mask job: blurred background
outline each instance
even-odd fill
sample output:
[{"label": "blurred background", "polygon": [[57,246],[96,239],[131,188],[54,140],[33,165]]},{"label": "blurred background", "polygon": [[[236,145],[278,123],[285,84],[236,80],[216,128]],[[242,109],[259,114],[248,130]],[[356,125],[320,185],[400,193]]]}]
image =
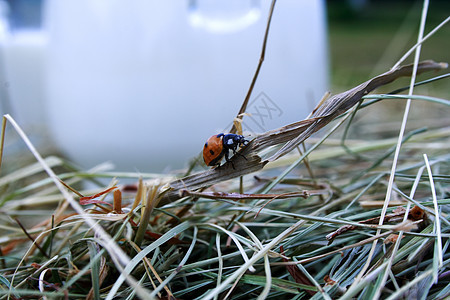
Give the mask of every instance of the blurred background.
[{"label": "blurred background", "polygon": [[[29,0],[0,0],[0,113],[10,113],[24,129],[41,152],[62,154],[85,169],[110,160],[120,171],[167,172],[183,167],[202,150],[204,141],[213,134],[228,130],[246,94],[258,62],[270,5],[269,0],[228,1],[195,0],[183,1]],[[341,92],[387,70],[416,42],[422,7],[422,1],[278,1],[273,16],[264,63],[248,107],[249,116],[244,118],[244,130],[246,135],[262,132],[305,118],[326,91]],[[360,113],[355,121],[361,123],[359,135],[375,122],[394,125],[400,118],[403,103],[382,103],[369,113]],[[421,58],[449,62],[450,29],[448,24],[423,45]],[[450,14],[450,1],[432,1],[429,8],[426,34]],[[437,107],[414,105],[411,117],[428,122],[446,113]],[[448,98],[450,87],[444,80],[417,89],[416,93]],[[19,153],[27,151],[13,133],[7,132],[8,152]],[[386,92],[395,89],[386,87]]]}]

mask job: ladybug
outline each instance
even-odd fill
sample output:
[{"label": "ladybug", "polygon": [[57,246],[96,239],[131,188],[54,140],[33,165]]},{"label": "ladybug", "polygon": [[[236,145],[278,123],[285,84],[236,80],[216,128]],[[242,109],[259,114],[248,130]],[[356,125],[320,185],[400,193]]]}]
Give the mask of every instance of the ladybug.
[{"label": "ladybug", "polygon": [[[232,150],[234,154],[242,155],[236,151],[238,147],[247,145],[249,141],[245,139],[242,135],[233,134],[229,134],[219,133],[221,134],[214,135],[208,139],[204,146],[203,153],[203,157],[204,161],[207,166],[212,166],[219,165],[222,158],[225,156],[226,161],[230,161],[229,156],[229,151]],[[231,161],[233,168],[235,167]]]}]

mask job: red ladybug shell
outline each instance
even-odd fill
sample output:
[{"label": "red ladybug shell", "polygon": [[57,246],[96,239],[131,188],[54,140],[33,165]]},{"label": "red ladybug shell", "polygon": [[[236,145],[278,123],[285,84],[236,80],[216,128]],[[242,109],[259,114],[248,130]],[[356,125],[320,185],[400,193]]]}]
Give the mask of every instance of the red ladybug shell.
[{"label": "red ladybug shell", "polygon": [[210,137],[207,141],[204,146],[203,153],[203,157],[204,161],[207,166],[213,166],[219,163],[222,158],[224,154],[223,150],[224,150],[222,138],[223,134],[221,135],[215,135]]}]

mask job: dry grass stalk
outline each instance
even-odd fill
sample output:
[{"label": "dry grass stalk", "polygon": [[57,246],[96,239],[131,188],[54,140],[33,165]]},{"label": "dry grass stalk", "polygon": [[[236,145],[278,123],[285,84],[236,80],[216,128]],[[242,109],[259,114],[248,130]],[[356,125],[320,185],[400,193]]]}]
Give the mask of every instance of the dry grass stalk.
[{"label": "dry grass stalk", "polygon": [[[291,151],[313,134],[347,111],[361,101],[362,97],[379,87],[388,84],[401,77],[412,75],[413,64],[402,66],[375,77],[345,92],[333,96],[325,100],[320,106],[315,109],[310,118],[281,127],[258,135],[243,149],[239,152],[246,157],[245,158],[240,155],[235,155],[231,160],[236,168],[233,168],[231,163],[226,163],[219,167],[200,173],[191,175],[174,181],[170,183],[171,190],[161,199],[160,206],[180,198],[180,190],[195,190],[202,188],[230,179],[261,170],[269,162],[274,161]],[[417,74],[444,69],[448,67],[448,63],[439,63],[429,60],[418,63]],[[262,159],[258,154],[258,152],[272,146],[284,144],[277,152],[268,158]]]}]

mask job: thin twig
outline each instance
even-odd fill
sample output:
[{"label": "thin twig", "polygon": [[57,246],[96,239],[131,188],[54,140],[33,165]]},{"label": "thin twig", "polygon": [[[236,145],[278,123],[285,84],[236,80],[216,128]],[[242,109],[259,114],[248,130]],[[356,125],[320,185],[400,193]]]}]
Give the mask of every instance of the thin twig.
[{"label": "thin twig", "polygon": [[35,240],[27,231],[26,229],[16,217],[15,219],[16,223],[17,223],[24,233],[34,244],[37,248],[45,257],[50,258],[47,253],[46,253],[44,249],[41,248],[41,247]]},{"label": "thin twig", "polygon": [[[265,58],[265,54],[268,37],[271,22],[276,0],[273,0],[271,4],[264,37],[261,53],[258,65],[254,75],[248,91],[243,103],[236,117],[238,119],[242,119],[243,117],[244,112],[245,112],[257,79],[261,68]],[[233,121],[233,125],[230,131],[230,133],[236,133],[237,129],[234,122]]]}]

